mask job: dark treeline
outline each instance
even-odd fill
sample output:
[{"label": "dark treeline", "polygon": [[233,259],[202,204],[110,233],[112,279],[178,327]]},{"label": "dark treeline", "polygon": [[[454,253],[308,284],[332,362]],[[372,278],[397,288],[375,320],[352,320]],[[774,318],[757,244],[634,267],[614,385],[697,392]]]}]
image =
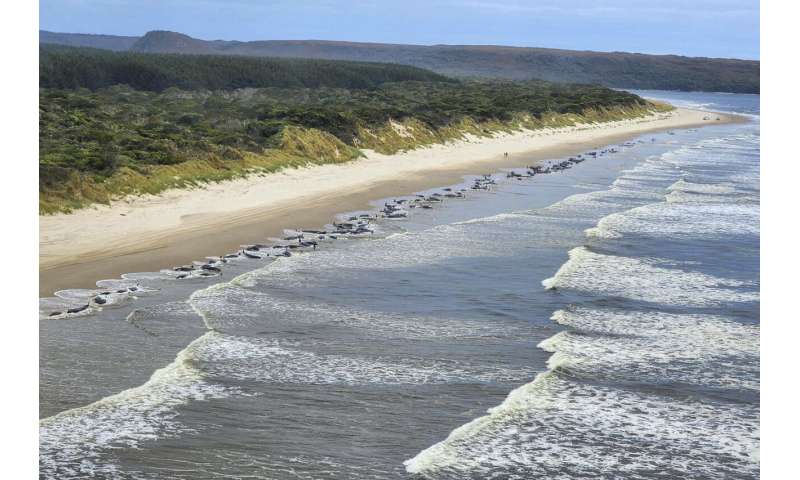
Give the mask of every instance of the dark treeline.
[{"label": "dark treeline", "polygon": [[172,87],[188,90],[229,90],[241,88],[281,87],[307,88],[329,87],[355,89],[374,88],[386,82],[411,81],[453,81],[438,74],[412,66],[392,64],[304,59],[260,58],[214,55],[147,54],[50,45],[40,45],[40,87],[66,89],[86,88],[94,90],[124,83],[135,89],[156,92]]}]

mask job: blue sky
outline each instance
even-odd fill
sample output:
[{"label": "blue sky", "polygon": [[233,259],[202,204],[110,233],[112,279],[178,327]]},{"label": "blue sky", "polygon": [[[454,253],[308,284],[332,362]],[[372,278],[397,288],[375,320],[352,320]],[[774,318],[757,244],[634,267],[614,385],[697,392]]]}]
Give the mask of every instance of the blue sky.
[{"label": "blue sky", "polygon": [[193,0],[40,0],[40,28],[53,31],[137,35],[156,29],[179,31],[201,39],[251,40],[272,39],[320,39],[423,44],[483,44],[529,46],[605,51],[630,51],[647,53],[758,59],[759,55],[759,2],[755,0],[682,0],[662,1],[610,0],[550,0],[530,1],[508,0],[352,0]]}]

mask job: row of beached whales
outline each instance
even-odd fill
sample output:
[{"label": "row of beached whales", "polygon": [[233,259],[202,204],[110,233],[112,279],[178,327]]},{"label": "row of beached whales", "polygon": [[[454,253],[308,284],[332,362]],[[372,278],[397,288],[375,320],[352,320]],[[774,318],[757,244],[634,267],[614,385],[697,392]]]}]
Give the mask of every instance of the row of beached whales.
[{"label": "row of beached whales", "polygon": [[[290,257],[294,252],[316,250],[322,242],[333,241],[343,238],[355,238],[372,235],[374,231],[373,222],[381,218],[396,219],[408,217],[410,209],[430,209],[448,199],[464,198],[468,191],[489,190],[498,183],[492,174],[486,174],[474,179],[470,185],[462,188],[444,188],[439,192],[428,194],[418,194],[411,198],[401,198],[386,202],[380,210],[348,217],[342,221],[336,221],[322,230],[302,229],[287,231],[288,235],[278,239],[270,239],[271,244],[260,244],[244,245],[238,252],[217,257],[207,257],[205,261],[197,261],[190,264],[162,270],[161,273],[178,280],[222,275],[222,266],[228,262],[243,259],[261,260],[265,258]],[[610,147],[605,149],[587,152],[561,161],[549,161],[541,165],[511,170],[506,173],[506,178],[520,180],[527,178],[564,171],[587,160],[618,152],[618,148]],[[87,303],[76,307],[50,313],[50,317],[78,314],[96,306],[106,305],[112,296],[122,294],[131,295],[148,290],[138,285],[120,289],[103,291],[95,294]],[[635,142],[627,142],[622,145],[628,147],[634,146]]]}]

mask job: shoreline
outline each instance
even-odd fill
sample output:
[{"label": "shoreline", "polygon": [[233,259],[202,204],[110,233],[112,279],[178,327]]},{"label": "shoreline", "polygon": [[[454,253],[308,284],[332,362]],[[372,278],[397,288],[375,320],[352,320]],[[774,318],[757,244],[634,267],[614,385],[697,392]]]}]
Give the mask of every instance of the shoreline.
[{"label": "shoreline", "polygon": [[[366,157],[346,164],[316,166],[206,185],[197,189],[168,191],[156,196],[134,197],[83,209],[70,214],[39,216],[39,295],[45,297],[63,288],[95,288],[96,281],[138,271],[154,271],[237,250],[241,244],[258,242],[269,236],[280,236],[285,228],[316,228],[328,223],[338,214],[368,208],[371,201],[457,183],[466,175],[526,165],[547,159],[571,155],[627,140],[643,133],[745,121],[742,116],[679,108],[673,111],[636,119],[555,129],[528,130],[486,138],[469,137],[463,140],[425,147],[392,155],[383,155],[365,149]],[[721,120],[702,120],[707,114]]]}]

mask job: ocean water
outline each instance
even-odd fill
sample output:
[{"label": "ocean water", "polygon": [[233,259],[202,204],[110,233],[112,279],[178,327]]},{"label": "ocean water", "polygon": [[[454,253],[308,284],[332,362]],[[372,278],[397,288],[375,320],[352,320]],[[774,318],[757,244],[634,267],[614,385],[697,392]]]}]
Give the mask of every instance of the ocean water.
[{"label": "ocean water", "polygon": [[[472,190],[473,176],[460,185],[423,193],[442,195],[427,208],[400,206],[408,216],[371,221],[372,233],[321,238],[315,248],[296,249],[290,257],[233,258],[216,270],[145,272],[99,282],[96,290],[66,290],[40,302],[40,477],[45,478],[195,479],[212,478],[325,479],[732,478],[759,478],[759,96],[639,91],[684,106],[696,106],[748,115],[750,122],[644,135],[609,151],[559,172],[519,179],[491,171],[497,183],[486,190]],[[445,197],[466,187],[463,198]]]}]

